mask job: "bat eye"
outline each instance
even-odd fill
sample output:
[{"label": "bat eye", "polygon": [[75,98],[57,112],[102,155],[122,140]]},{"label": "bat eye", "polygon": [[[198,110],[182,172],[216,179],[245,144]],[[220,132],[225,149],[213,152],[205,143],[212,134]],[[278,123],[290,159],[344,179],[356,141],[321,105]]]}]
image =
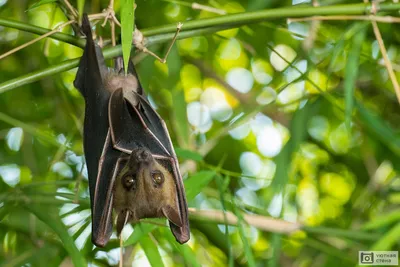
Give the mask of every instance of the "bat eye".
[{"label": "bat eye", "polygon": [[125,176],[122,181],[123,185],[126,189],[130,189],[134,186],[136,181],[135,180],[133,176],[129,175],[127,176]]},{"label": "bat eye", "polygon": [[153,172],[152,175],[152,177],[155,183],[159,185],[161,185],[164,181],[164,177],[162,173],[157,171],[158,172]]}]

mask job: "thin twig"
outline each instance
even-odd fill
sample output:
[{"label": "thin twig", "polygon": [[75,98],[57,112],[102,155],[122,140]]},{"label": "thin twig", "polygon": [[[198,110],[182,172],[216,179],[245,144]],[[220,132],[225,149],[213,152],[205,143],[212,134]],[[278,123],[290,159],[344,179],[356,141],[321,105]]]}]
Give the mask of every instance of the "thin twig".
[{"label": "thin twig", "polygon": [[204,5],[195,2],[193,3],[192,3],[191,7],[196,10],[203,10],[211,13],[215,13],[220,15],[224,15],[228,13],[224,10],[208,6]]},{"label": "thin twig", "polygon": [[63,1],[65,5],[69,10],[71,14],[75,17],[76,21],[78,21],[79,14],[78,13],[75,9],[69,2],[68,0],[63,0]]},{"label": "thin twig", "polygon": [[122,233],[119,238],[120,238],[120,256],[119,267],[123,267],[123,242]]},{"label": "thin twig", "polygon": [[332,16],[318,16],[299,18],[288,18],[287,21],[289,23],[294,22],[315,21],[320,21],[327,20],[325,21],[334,20],[351,20],[370,21],[375,21],[385,23],[400,23],[400,18],[391,16],[377,16],[373,15],[363,16],[354,16],[348,15],[350,16],[342,15],[336,15]]},{"label": "thin twig", "polygon": [[[250,225],[258,229],[270,232],[288,234],[301,229],[301,224],[297,223],[290,222],[279,219],[258,215],[251,214],[243,214],[243,219]],[[200,210],[193,208],[189,208],[189,213],[191,216],[219,223],[226,223],[230,225],[237,225],[239,221],[237,217],[231,212],[226,212],[224,216],[224,211],[216,210]]]},{"label": "thin twig", "polygon": [[[114,7],[113,9],[114,4],[114,0],[110,0],[108,8],[108,10],[112,10],[111,14],[112,18],[110,23],[111,27],[112,41],[112,46],[114,46],[116,45],[115,30],[115,21],[116,20],[115,16]],[[114,17],[115,19],[114,21]]]},{"label": "thin twig", "polygon": [[384,61],[386,67],[390,78],[394,88],[395,93],[397,97],[398,102],[400,103],[400,87],[395,74],[390,60],[388,56],[379,28],[376,22],[377,21],[372,21],[373,30],[376,38],[378,42]]},{"label": "thin twig", "polygon": [[7,52],[2,55],[0,55],[0,59],[4,58],[26,47],[43,39],[59,31],[64,27],[75,22],[75,20],[71,20],[56,27],[57,28],[47,33],[32,40],[22,45],[11,50]]},{"label": "thin twig", "polygon": [[[374,33],[377,41],[384,60],[385,65],[394,88],[395,93],[397,97],[398,102],[400,103],[400,87],[394,72],[393,69],[392,65],[387,53],[379,28],[376,21],[371,21],[373,28]],[[377,2],[376,1],[372,1],[371,7],[371,12],[374,16],[379,10],[379,7]],[[368,0],[364,0],[364,4],[369,2]]]},{"label": "thin twig", "polygon": [[[305,39],[302,44],[305,51],[309,51],[312,48],[317,37],[317,33],[320,27],[320,25],[321,21],[320,21],[315,20],[311,22],[311,26],[309,32],[309,34]],[[319,6],[319,4],[317,0],[313,0],[313,6],[315,7]]]}]

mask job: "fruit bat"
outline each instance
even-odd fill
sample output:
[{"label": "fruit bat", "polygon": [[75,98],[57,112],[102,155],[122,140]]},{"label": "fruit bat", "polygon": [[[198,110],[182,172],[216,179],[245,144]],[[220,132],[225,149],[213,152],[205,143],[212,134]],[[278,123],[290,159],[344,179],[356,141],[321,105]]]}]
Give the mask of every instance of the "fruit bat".
[{"label": "fruit bat", "polygon": [[185,193],[176,155],[164,121],[150,105],[145,95],[132,62],[129,62],[127,75],[125,75],[121,56],[116,58],[114,69],[107,69],[101,49],[93,40],[90,23],[85,13],[82,20],[82,31],[86,36],[87,40],[74,83],[75,87],[80,91],[85,100],[84,137],[84,150],[88,172],[92,219],[92,242],[98,246],[105,246],[109,240],[112,233],[113,223],[112,214],[114,209],[117,215],[116,224],[118,236],[127,222],[136,222],[143,218],[166,217],[169,221],[171,230],[177,241],[182,244],[188,241],[190,237],[188,218],[188,212]]}]

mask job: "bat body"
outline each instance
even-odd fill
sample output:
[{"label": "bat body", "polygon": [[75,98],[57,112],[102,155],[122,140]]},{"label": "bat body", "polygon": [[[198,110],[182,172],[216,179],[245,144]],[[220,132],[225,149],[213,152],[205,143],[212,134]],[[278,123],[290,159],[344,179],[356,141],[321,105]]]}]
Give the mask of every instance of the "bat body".
[{"label": "bat body", "polygon": [[169,220],[171,230],[178,242],[183,243],[187,242],[190,237],[186,199],[183,184],[176,157],[165,123],[147,101],[132,62],[129,63],[127,76],[123,71],[122,59],[117,57],[114,70],[107,68],[100,48],[93,41],[89,20],[85,14],[82,21],[82,31],[88,36],[85,48],[74,83],[85,99],[84,142],[84,150],[88,170],[92,217],[92,242],[98,246],[105,246],[111,236],[113,223],[112,214],[114,209],[117,214],[117,229],[118,235],[127,222],[136,222],[142,218],[165,217]]}]

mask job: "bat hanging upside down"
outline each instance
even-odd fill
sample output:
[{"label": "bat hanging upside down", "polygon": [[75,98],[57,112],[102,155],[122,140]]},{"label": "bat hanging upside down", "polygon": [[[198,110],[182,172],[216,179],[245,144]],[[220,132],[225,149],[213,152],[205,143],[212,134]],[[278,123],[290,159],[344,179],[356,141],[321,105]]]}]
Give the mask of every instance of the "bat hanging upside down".
[{"label": "bat hanging upside down", "polygon": [[87,38],[86,45],[79,66],[74,85],[81,93],[85,100],[84,141],[84,150],[88,170],[92,217],[92,242],[98,246],[105,246],[109,240],[112,233],[112,211],[115,210],[117,215],[116,225],[118,236],[127,222],[137,222],[143,218],[164,217],[169,220],[171,230],[178,242],[183,243],[187,242],[190,237],[187,206],[184,188],[177,160],[165,123],[149,104],[141,86],[133,64],[129,61],[128,74],[125,75],[121,56],[116,58],[114,70],[107,69],[101,49],[93,40],[90,23],[85,13],[82,20],[82,30]]}]

